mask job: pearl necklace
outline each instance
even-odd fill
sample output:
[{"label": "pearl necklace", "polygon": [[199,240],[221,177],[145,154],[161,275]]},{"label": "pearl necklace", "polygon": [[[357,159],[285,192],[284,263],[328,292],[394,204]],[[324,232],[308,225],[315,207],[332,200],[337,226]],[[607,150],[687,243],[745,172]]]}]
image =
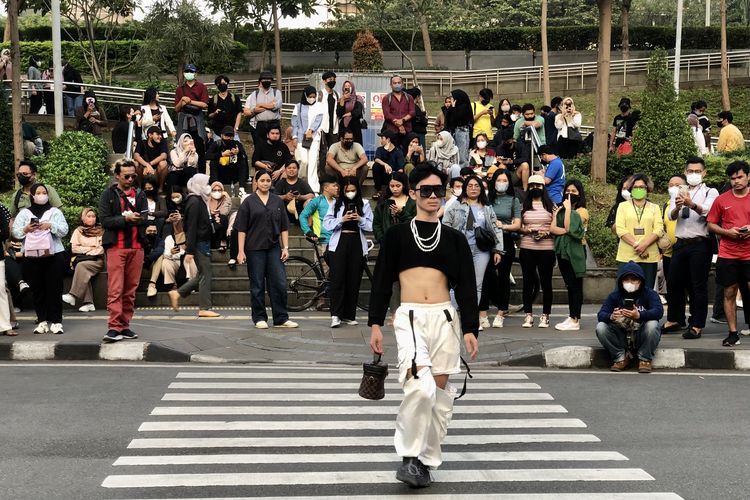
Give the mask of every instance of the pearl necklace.
[{"label": "pearl necklace", "polygon": [[410,227],[416,244],[419,249],[424,252],[431,252],[437,248],[441,238],[441,227],[442,225],[439,221],[433,234],[427,238],[423,238],[419,235],[416,224],[416,219],[412,219],[410,223]]}]

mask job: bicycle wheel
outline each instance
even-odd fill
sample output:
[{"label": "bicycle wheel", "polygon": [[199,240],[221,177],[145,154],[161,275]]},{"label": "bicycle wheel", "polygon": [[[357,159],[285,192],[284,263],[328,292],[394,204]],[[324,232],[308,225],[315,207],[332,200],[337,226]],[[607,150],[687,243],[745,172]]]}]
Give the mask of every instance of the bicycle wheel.
[{"label": "bicycle wheel", "polygon": [[306,258],[297,256],[290,256],[286,263],[288,308],[290,311],[297,312],[308,309],[323,292],[325,284],[322,273],[318,266]]},{"label": "bicycle wheel", "polygon": [[363,272],[357,304],[360,309],[364,311],[368,311],[373,279],[371,266],[374,266],[375,261],[367,256],[363,262]]}]

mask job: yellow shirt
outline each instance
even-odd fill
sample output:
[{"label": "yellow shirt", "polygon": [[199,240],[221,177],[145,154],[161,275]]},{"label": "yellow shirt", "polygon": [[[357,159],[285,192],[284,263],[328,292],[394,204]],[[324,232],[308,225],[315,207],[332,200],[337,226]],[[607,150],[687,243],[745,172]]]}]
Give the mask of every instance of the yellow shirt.
[{"label": "yellow shirt", "polygon": [[744,138],[740,130],[734,124],[729,124],[720,130],[718,142],[716,148],[717,152],[728,152],[740,150],[745,150]]},{"label": "yellow shirt", "polygon": [[[492,122],[489,113],[482,116],[474,122],[473,131],[473,137],[476,138],[479,133],[485,133],[490,141],[492,140],[494,135],[492,129]],[[477,101],[472,104],[472,112],[474,116],[485,110],[489,109],[490,103],[486,107]]]},{"label": "yellow shirt", "polygon": [[[667,204],[667,207],[665,207],[663,218],[664,226],[668,237],[672,244],[673,245],[676,243],[676,233],[675,235],[677,221],[670,220],[668,212],[668,208],[669,204]],[[671,247],[665,251],[663,251],[663,256],[668,257],[672,257],[673,246],[669,246]]]},{"label": "yellow shirt", "polygon": [[[580,207],[576,209],[576,211],[580,217],[585,230],[587,231],[590,217],[589,213],[587,209],[583,207]],[[582,244],[585,245],[587,244],[585,237],[582,241]]]},{"label": "yellow shirt", "polygon": [[[657,243],[658,239],[647,248],[648,256],[643,258],[636,254],[632,246],[622,239],[622,235],[631,234],[637,242],[650,235],[654,234],[661,237],[664,232],[664,225],[662,213],[657,205],[647,201],[642,210],[636,208],[632,201],[623,201],[618,206],[616,217],[616,233],[620,239],[616,258],[616,262],[627,262],[631,260],[638,263],[657,263],[660,258],[660,252]],[[636,234],[638,229],[642,230],[642,234]]]}]

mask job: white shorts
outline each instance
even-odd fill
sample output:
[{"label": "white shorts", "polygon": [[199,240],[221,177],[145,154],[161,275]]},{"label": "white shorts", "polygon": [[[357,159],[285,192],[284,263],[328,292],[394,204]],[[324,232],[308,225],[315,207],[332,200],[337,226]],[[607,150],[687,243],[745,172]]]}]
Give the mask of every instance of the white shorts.
[{"label": "white shorts", "polygon": [[[425,304],[403,303],[396,311],[394,321],[394,328],[398,349],[399,381],[403,384],[406,379],[407,371],[411,368],[415,353],[416,342],[416,366],[429,366],[433,375],[460,374],[460,352],[461,340],[460,325],[456,311],[450,302],[436,304]],[[410,319],[410,311],[413,315],[413,331]]]}]

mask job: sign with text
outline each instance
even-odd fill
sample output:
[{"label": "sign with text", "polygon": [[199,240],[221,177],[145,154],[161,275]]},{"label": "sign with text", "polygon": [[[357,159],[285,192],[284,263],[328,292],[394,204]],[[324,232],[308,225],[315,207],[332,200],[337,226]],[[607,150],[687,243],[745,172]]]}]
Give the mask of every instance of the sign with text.
[{"label": "sign with text", "polygon": [[383,121],[384,119],[382,102],[385,97],[389,93],[383,93],[371,92],[370,109],[370,119],[374,121]]}]

